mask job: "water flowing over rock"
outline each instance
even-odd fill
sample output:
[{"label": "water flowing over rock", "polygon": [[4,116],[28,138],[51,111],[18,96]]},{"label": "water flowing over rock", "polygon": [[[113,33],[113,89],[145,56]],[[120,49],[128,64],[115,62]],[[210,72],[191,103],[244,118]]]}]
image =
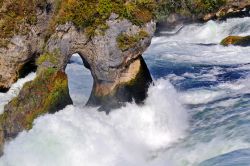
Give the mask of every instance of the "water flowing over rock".
[{"label": "water flowing over rock", "polygon": [[250,46],[250,36],[244,36],[246,37],[238,36],[230,36],[226,37],[226,38],[222,40],[220,44],[224,46],[232,45],[241,46],[245,47]]},{"label": "water flowing over rock", "polygon": [[[8,89],[19,77],[22,69],[26,64],[35,59],[38,66],[36,79],[25,84],[19,95],[7,104],[4,112],[0,117],[0,145],[3,146],[4,142],[13,138],[20,132],[31,128],[33,120],[44,113],[53,113],[72,103],[69,94],[67,76],[65,73],[65,69],[69,60],[74,53],[78,53],[81,57],[85,66],[91,71],[94,81],[92,92],[87,105],[92,106],[100,106],[100,110],[109,112],[111,108],[115,108],[121,106],[123,102],[131,102],[142,103],[146,96],[147,90],[152,80],[146,65],[141,55],[149,46],[155,30],[155,21],[150,21],[140,26],[132,24],[128,19],[119,17],[119,15],[112,13],[106,21],[108,28],[104,31],[98,28],[95,29],[95,35],[90,37],[85,31],[76,27],[73,23],[69,22],[56,26],[55,31],[49,35],[47,33],[56,8],[53,0],[51,2],[47,2],[46,8],[37,8],[37,23],[34,25],[25,25],[28,30],[28,34],[17,34],[11,37],[8,43],[0,47],[0,88],[2,91]],[[122,47],[122,42],[131,41],[130,43],[125,43],[126,47]]]}]

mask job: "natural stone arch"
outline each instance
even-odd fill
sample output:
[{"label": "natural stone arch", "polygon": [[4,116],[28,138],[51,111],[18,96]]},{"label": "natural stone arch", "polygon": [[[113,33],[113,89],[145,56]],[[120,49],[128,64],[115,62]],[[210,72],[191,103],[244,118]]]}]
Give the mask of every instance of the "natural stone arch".
[{"label": "natural stone arch", "polygon": [[[140,26],[132,24],[129,20],[119,18],[116,14],[112,14],[106,22],[109,28],[104,32],[96,30],[96,36],[89,37],[84,31],[78,29],[70,22],[58,26],[53,34],[46,40],[42,29],[33,32],[26,38],[21,36],[13,37],[16,44],[0,50],[0,58],[9,57],[3,61],[10,62],[0,66],[5,71],[12,71],[9,75],[0,77],[0,87],[8,87],[16,80],[19,67],[23,65],[25,60],[29,59],[34,53],[41,54],[37,61],[38,68],[36,79],[25,84],[19,95],[11,101],[5,106],[4,113],[0,117],[0,147],[7,140],[13,138],[20,132],[26,129],[30,129],[35,118],[46,113],[53,113],[72,103],[69,93],[67,76],[64,71],[71,55],[77,52],[88,62],[94,81],[92,92],[87,105],[92,106],[100,106],[100,110],[104,110],[108,113],[111,108],[116,108],[120,106],[125,102],[130,102],[134,100],[137,103],[142,103],[146,96],[147,90],[152,80],[146,65],[141,55],[146,49],[149,46],[155,30],[155,23],[152,21]],[[8,57],[8,55],[14,55],[21,58],[19,59],[12,56]],[[126,43],[126,40],[131,41],[133,43]],[[17,51],[22,49],[22,53]]]},{"label": "natural stone arch", "polygon": [[[134,25],[126,19],[117,19],[117,15],[113,14],[107,22],[110,28],[106,30],[104,34],[98,34],[90,39],[85,33],[76,29],[73,24],[69,23],[57,27],[56,33],[52,35],[50,39],[48,40],[46,49],[49,53],[56,54],[58,60],[55,66],[51,66],[64,70],[72,54],[78,53],[90,68],[94,81],[93,88],[88,105],[97,106],[102,106],[103,110],[107,111],[111,108],[120,106],[122,102],[131,101],[134,99],[139,104],[143,99],[140,100],[139,94],[145,98],[145,94],[142,94],[142,92],[146,93],[147,86],[152,80],[143,59],[142,59],[141,55],[149,45],[154,32],[155,26],[154,22],[150,22],[141,27]],[[141,87],[141,92],[136,94],[131,91],[130,94],[121,89],[129,89],[127,84],[130,84],[140,76],[136,75],[142,71],[147,73],[145,80],[140,80],[146,85],[137,87],[139,90]],[[136,36],[139,40],[130,47],[132,48],[121,49],[116,38],[125,34],[132,37]],[[42,64],[40,68],[52,67],[46,62]],[[140,36],[142,32],[147,35]]]}]

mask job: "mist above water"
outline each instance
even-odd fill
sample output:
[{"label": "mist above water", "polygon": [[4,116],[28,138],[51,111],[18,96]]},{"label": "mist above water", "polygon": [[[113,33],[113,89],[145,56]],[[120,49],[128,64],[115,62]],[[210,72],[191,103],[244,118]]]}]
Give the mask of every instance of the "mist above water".
[{"label": "mist above water", "polygon": [[95,166],[103,165],[107,166],[150,165],[159,150],[166,148],[172,143],[176,142],[180,139],[184,138],[188,125],[188,116],[186,111],[178,99],[178,94],[170,83],[166,80],[157,80],[155,85],[150,88],[149,92],[149,96],[146,101],[144,106],[139,106],[133,103],[129,104],[122,108],[115,110],[108,115],[97,111],[97,108],[87,108],[89,107],[80,108],[76,106],[70,106],[53,115],[46,115],[39,118],[34,122],[33,129],[27,132],[22,132],[16,139],[5,146],[5,155],[1,158],[0,163],[5,166],[70,166],[86,165]]}]

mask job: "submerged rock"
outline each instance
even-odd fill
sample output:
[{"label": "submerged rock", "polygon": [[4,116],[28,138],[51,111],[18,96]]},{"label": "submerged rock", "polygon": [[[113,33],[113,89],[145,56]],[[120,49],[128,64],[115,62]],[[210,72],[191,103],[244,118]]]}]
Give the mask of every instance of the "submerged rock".
[{"label": "submerged rock", "polygon": [[247,47],[245,46],[250,46],[250,36],[244,36],[246,37],[238,36],[230,36],[226,37],[226,38],[222,40],[220,44],[224,46],[233,45]]}]

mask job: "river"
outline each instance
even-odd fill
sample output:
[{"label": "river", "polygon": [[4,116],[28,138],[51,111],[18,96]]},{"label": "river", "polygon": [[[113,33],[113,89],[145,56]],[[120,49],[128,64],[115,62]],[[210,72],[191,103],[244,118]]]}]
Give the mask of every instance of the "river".
[{"label": "river", "polygon": [[[97,108],[84,107],[91,90],[92,82],[90,72],[85,69],[79,56],[73,55],[66,71],[69,77],[69,88],[74,105],[69,106],[55,114],[41,116],[35,120],[33,130],[21,132],[19,136],[5,145],[4,155],[0,160],[0,166],[130,166],[243,166],[250,166],[250,51],[250,47],[242,47],[234,46],[224,47],[219,44],[221,40],[229,35],[250,35],[250,18],[236,18],[221,22],[210,21],[204,24],[197,24],[185,25],[180,31],[176,30],[161,32],[160,36],[153,38],[152,43],[144,55],[145,60],[156,83],[150,87],[144,106],[139,106],[133,103],[129,103],[125,106],[112,112],[108,115],[102,112],[97,112]],[[0,111],[3,112],[3,105],[16,95],[24,82],[35,78],[35,73],[32,73],[25,78],[18,81],[8,93],[0,93]]]}]

